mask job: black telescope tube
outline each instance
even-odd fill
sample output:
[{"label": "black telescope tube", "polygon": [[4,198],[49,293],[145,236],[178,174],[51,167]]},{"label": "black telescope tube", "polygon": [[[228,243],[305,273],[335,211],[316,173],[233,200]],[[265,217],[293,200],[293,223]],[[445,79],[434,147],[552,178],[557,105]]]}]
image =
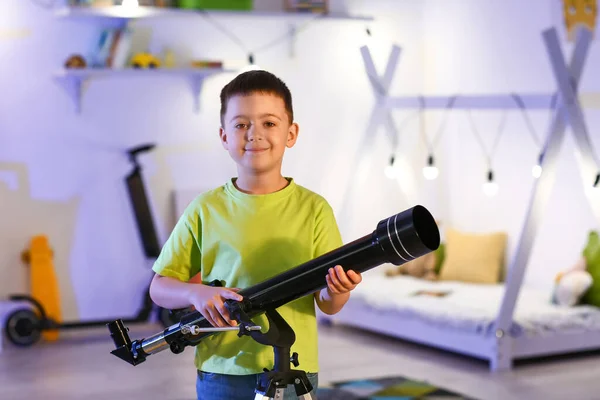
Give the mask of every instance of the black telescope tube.
[{"label": "black telescope tube", "polygon": [[246,309],[247,313],[255,309],[263,310],[275,308],[324,288],[326,284],[325,277],[328,273],[328,269],[339,264],[343,267],[345,271],[351,270],[361,273],[387,262],[397,265],[407,262],[433,251],[439,246],[439,233],[436,222],[426,209],[421,206],[417,206],[411,209],[379,222],[376,230],[372,233],[330,252],[251,287],[239,292],[250,304],[251,309]]},{"label": "black telescope tube", "polygon": [[[364,272],[385,263],[400,265],[438,249],[440,242],[439,230],[433,217],[425,207],[418,205],[381,221],[372,233],[255,285],[237,292],[244,297],[241,303],[241,307],[246,315],[251,318],[268,310],[276,308],[327,287],[326,278],[329,269],[339,264],[347,271]],[[145,355],[153,354],[166,348],[182,335],[181,327],[192,324],[202,328],[211,328],[210,324],[199,312],[195,311],[183,316],[179,323],[154,336],[136,343],[134,351]],[[196,345],[204,338],[217,332],[207,332],[197,335],[186,335],[185,345]]]}]

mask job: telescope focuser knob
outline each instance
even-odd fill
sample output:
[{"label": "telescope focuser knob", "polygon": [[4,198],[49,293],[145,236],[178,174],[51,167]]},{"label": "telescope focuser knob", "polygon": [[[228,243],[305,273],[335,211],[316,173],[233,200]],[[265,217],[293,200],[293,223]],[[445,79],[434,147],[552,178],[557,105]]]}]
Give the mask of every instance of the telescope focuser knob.
[{"label": "telescope focuser knob", "polygon": [[291,357],[290,360],[294,367],[298,367],[299,366],[298,353],[296,352],[294,352]]}]

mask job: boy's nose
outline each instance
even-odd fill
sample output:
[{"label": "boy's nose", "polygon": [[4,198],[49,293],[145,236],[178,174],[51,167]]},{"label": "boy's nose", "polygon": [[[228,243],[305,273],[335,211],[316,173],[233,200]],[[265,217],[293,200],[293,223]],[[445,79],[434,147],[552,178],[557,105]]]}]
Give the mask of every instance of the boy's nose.
[{"label": "boy's nose", "polygon": [[254,141],[261,140],[263,139],[260,130],[255,128],[256,127],[251,127],[248,131],[248,140],[252,142]]}]

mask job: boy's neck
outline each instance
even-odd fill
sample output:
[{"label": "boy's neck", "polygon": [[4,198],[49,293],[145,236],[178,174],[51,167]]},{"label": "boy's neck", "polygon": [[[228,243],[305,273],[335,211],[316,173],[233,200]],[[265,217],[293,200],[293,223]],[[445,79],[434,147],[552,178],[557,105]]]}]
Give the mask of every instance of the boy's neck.
[{"label": "boy's neck", "polygon": [[245,193],[252,194],[267,194],[276,192],[286,187],[289,183],[289,181],[283,177],[279,171],[274,171],[276,172],[256,175],[250,174],[238,173],[238,177],[235,182],[237,189]]}]

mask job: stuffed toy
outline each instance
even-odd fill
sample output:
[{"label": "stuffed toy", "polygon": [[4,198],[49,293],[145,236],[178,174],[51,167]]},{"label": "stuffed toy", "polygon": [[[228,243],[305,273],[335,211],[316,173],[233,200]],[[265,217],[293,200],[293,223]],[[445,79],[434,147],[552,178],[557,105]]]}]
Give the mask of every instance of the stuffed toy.
[{"label": "stuffed toy", "polygon": [[572,268],[558,273],[555,279],[555,284],[552,297],[552,303],[561,306],[570,307],[579,304],[581,299],[591,286],[593,280],[591,275],[587,270],[587,266],[585,257],[582,257]]},{"label": "stuffed toy", "polygon": [[432,252],[390,270],[385,271],[386,276],[391,277],[399,275],[407,275],[428,280],[437,280],[437,275],[435,271],[436,265],[436,254]]}]

